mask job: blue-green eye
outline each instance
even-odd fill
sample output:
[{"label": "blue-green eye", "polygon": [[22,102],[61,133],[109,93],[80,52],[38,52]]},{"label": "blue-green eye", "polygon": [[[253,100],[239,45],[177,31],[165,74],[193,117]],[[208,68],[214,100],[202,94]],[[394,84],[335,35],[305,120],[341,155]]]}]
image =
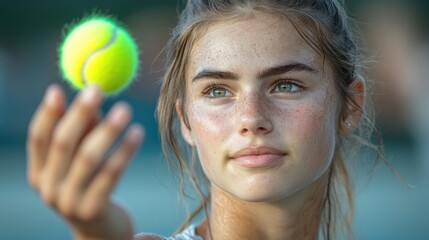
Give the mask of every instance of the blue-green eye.
[{"label": "blue-green eye", "polygon": [[212,97],[222,97],[226,96],[227,93],[225,89],[219,88],[215,88],[217,89],[212,89],[211,94]]},{"label": "blue-green eye", "polygon": [[292,82],[286,81],[281,81],[281,82],[277,84],[273,90],[275,92],[280,92],[291,93],[299,91],[300,86]]},{"label": "blue-green eye", "polygon": [[211,98],[219,98],[231,96],[231,92],[230,94],[225,88],[218,86],[213,86],[211,87],[205,91],[207,96]]}]

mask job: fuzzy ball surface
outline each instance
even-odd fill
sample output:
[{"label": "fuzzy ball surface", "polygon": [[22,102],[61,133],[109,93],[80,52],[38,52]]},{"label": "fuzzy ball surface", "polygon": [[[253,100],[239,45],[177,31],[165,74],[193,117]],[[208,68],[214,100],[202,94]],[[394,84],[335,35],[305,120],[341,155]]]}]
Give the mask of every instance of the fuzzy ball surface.
[{"label": "fuzzy ball surface", "polygon": [[134,40],[128,32],[114,21],[106,17],[97,16],[85,19],[70,30],[60,47],[59,52],[59,64],[63,78],[69,82],[74,89],[81,89],[89,85],[97,85],[106,95],[118,93],[129,85],[136,76],[139,64],[138,49]]}]

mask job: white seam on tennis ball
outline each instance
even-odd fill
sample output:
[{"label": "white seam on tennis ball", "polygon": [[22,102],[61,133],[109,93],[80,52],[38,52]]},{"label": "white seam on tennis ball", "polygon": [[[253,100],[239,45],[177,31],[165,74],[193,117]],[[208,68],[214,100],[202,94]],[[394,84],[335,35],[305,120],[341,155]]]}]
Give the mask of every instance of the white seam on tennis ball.
[{"label": "white seam on tennis ball", "polygon": [[81,76],[82,82],[84,86],[87,86],[88,81],[85,77],[85,70],[89,63],[92,58],[98,53],[104,50],[114,43],[117,37],[117,35],[118,27],[115,27],[112,32],[112,35],[109,41],[104,45],[94,51],[86,58],[82,68],[81,71]]}]

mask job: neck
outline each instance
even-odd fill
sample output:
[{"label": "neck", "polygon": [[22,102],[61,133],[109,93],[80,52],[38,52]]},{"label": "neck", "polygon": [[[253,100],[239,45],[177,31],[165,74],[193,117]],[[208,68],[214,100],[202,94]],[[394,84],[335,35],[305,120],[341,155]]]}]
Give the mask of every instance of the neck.
[{"label": "neck", "polygon": [[327,175],[326,174],[305,189],[281,200],[270,202],[250,202],[244,201],[233,196],[214,186],[211,189],[211,200],[209,216],[202,222],[198,228],[198,234],[202,236],[207,240],[229,239],[233,240],[244,239],[291,240],[292,239],[317,240],[318,236],[321,216],[323,208],[323,201],[325,197],[327,184]]}]

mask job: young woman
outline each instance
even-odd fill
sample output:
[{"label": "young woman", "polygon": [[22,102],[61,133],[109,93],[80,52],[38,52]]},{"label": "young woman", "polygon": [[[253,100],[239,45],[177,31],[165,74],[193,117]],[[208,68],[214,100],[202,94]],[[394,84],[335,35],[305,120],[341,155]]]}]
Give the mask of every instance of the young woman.
[{"label": "young woman", "polygon": [[[166,156],[182,172],[187,173],[201,197],[201,210],[205,210],[205,218],[199,223],[190,225],[193,215],[186,221],[180,233],[167,239],[203,239],[207,240],[238,239],[337,239],[339,231],[348,227],[345,211],[353,209],[348,175],[344,163],[344,159],[351,147],[357,146],[353,139],[363,139],[366,126],[370,126],[366,111],[366,85],[359,71],[360,57],[343,9],[336,0],[283,1],[276,0],[189,0],[168,45],[167,71],[162,85],[158,108],[159,127]],[[132,239],[134,234],[129,215],[109,197],[127,163],[142,141],[143,135],[142,127],[134,125],[130,127],[120,147],[103,161],[112,144],[130,121],[132,113],[125,103],[118,103],[104,120],[96,113],[103,99],[97,87],[90,87],[83,91],[67,111],[64,101],[64,94],[58,86],[51,86],[35,115],[29,130],[28,148],[29,156],[29,181],[47,203],[59,212],[69,224],[76,239]],[[134,239],[165,239],[157,235],[138,234]],[[190,149],[188,157],[182,153],[181,138]],[[349,203],[347,208],[341,208],[340,202]],[[176,127],[180,128],[181,136],[176,136]],[[345,200],[338,196],[345,192]]]}]

